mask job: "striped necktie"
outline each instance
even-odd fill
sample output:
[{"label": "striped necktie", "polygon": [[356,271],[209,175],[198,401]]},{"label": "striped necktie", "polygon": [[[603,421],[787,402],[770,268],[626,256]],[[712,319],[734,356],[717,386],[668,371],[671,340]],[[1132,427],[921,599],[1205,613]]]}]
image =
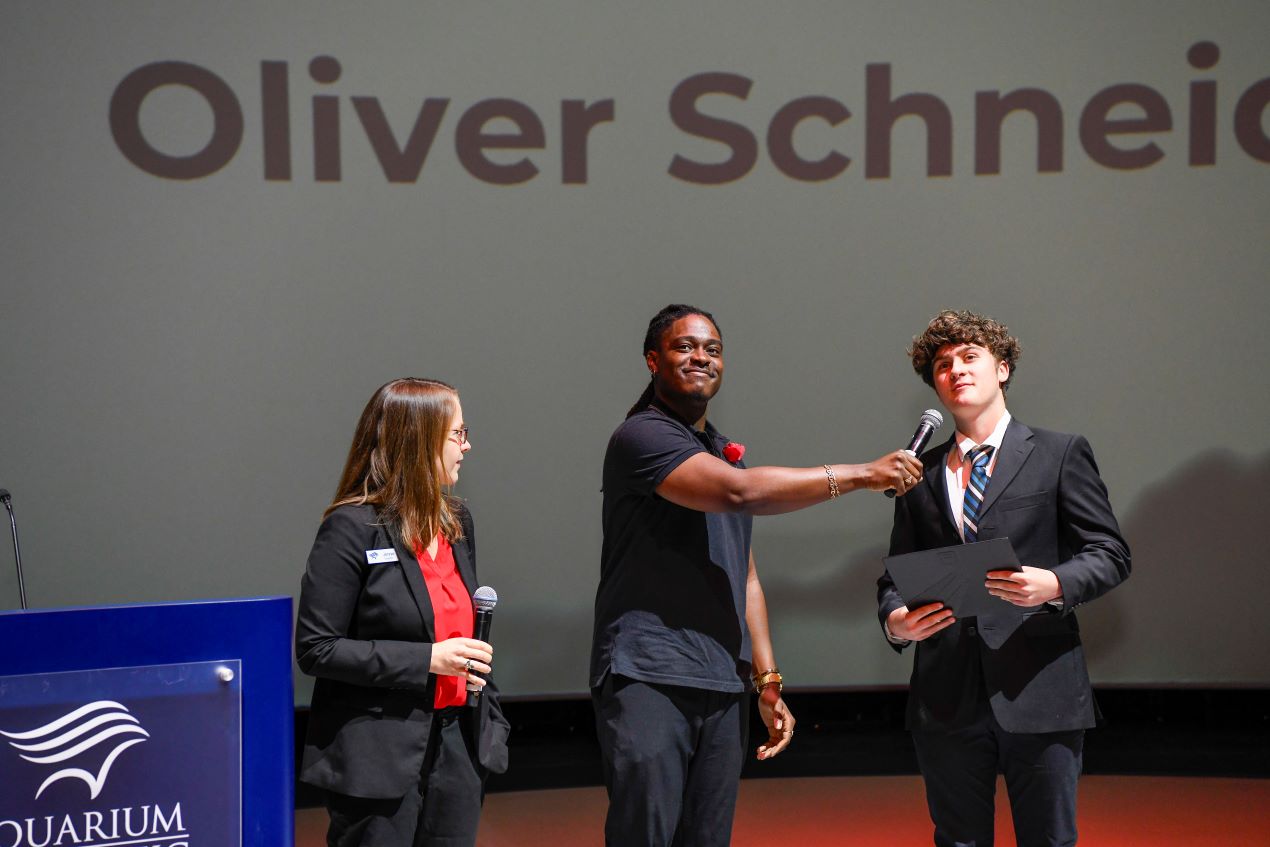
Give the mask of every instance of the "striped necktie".
[{"label": "striped necktie", "polygon": [[970,477],[965,493],[963,505],[963,540],[968,543],[977,541],[979,513],[989,478],[987,469],[994,449],[991,445],[981,445],[968,452],[966,459],[972,465]]}]

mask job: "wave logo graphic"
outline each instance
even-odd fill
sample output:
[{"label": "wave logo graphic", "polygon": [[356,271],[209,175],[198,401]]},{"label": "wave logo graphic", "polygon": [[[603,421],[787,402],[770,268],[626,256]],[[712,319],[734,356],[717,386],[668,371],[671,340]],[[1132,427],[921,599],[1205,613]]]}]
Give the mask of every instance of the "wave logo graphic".
[{"label": "wave logo graphic", "polygon": [[[36,800],[51,785],[63,779],[74,778],[83,780],[89,788],[92,799],[96,799],[104,786],[111,766],[123,751],[149,738],[149,734],[124,705],[114,701],[102,700],[90,703],[74,710],[41,727],[21,732],[0,732],[25,760],[41,765],[58,765],[78,759],[81,764],[88,760],[96,760],[102,751],[108,750],[94,773],[82,767],[72,766],[59,769],[46,778],[36,793]],[[100,745],[114,745],[111,749]]]}]

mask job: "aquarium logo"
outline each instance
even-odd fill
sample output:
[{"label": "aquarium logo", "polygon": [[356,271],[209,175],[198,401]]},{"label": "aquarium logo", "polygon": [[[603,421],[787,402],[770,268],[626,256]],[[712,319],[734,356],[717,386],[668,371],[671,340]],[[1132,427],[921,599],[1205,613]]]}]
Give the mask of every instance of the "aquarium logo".
[{"label": "aquarium logo", "polygon": [[116,701],[101,700],[89,703],[34,729],[12,732],[0,730],[0,736],[4,736],[22,759],[34,763],[58,768],[46,777],[35,794],[36,800],[52,784],[65,779],[80,779],[88,786],[91,799],[96,799],[104,787],[109,772],[116,759],[127,749],[151,737],[126,707]]}]

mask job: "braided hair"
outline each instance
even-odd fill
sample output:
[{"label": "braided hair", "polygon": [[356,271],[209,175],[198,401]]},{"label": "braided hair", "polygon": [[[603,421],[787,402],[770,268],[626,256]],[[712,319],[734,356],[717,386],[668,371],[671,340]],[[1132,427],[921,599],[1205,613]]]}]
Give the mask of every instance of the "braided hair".
[{"label": "braided hair", "polygon": [[[700,315],[712,323],[722,337],[722,332],[713,315],[705,310],[687,304],[670,304],[661,309],[649,322],[642,349],[644,353],[658,348],[663,336],[672,324],[682,318],[694,315]],[[650,375],[650,381],[640,396],[626,414],[627,418],[646,408],[653,400],[655,393],[653,380]]]}]

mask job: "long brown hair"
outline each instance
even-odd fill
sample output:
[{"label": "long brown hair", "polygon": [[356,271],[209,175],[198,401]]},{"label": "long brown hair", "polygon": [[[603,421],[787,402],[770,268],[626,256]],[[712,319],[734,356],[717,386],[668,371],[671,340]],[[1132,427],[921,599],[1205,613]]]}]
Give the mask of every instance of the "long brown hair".
[{"label": "long brown hair", "polygon": [[452,542],[464,537],[456,500],[443,491],[441,456],[456,408],[457,390],[438,379],[400,378],[381,386],[372,396],[361,414],[333,502],[325,514],[343,505],[376,505],[381,522],[396,525],[407,547],[428,546],[439,532]]}]

